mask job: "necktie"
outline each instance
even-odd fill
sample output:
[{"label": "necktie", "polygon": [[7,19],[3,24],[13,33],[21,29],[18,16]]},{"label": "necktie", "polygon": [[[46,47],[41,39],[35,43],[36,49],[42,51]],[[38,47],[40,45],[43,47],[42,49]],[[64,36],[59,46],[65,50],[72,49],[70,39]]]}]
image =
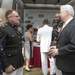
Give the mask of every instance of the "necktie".
[{"label": "necktie", "polygon": [[61,29],[62,30],[65,28],[66,24],[67,23],[64,23]]}]

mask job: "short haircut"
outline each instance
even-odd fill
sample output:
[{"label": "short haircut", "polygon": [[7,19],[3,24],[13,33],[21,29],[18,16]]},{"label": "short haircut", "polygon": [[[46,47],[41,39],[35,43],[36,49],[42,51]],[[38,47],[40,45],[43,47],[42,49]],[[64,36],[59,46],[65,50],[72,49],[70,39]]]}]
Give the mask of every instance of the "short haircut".
[{"label": "short haircut", "polygon": [[45,19],[43,22],[43,24],[49,24],[49,21]]},{"label": "short haircut", "polygon": [[59,8],[69,12],[69,13],[73,18],[74,14],[74,10],[72,6],[70,5],[63,5]]},{"label": "short haircut", "polygon": [[28,30],[33,27],[31,24],[28,24],[26,27],[27,31]]},{"label": "short haircut", "polygon": [[8,10],[7,12],[6,10],[5,17],[7,20],[8,18],[8,17],[11,13],[12,15],[13,10]]}]

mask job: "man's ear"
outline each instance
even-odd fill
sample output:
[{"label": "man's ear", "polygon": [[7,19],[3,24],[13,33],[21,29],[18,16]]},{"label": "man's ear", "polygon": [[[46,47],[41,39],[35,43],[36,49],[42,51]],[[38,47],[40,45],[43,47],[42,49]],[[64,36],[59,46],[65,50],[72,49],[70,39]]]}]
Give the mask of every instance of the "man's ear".
[{"label": "man's ear", "polygon": [[7,20],[11,21],[11,17],[8,17]]}]

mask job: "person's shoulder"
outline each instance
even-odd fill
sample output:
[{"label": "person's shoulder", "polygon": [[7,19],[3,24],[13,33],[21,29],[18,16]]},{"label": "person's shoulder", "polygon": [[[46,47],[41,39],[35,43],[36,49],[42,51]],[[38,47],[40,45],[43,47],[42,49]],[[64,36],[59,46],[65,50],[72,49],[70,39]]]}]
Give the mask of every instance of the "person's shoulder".
[{"label": "person's shoulder", "polygon": [[75,27],[75,19],[74,18],[69,22],[70,26],[71,27]]},{"label": "person's shoulder", "polygon": [[0,28],[3,29],[7,27],[7,23],[5,23],[1,25]]},{"label": "person's shoulder", "polygon": [[53,29],[53,27],[49,26],[47,26],[51,29]]},{"label": "person's shoulder", "polygon": [[38,32],[39,34],[42,30],[42,27],[40,28],[38,28]]},{"label": "person's shoulder", "polygon": [[70,21],[73,21],[75,25],[75,18],[74,18]]},{"label": "person's shoulder", "polygon": [[53,28],[52,26],[48,26],[48,27]]},{"label": "person's shoulder", "polygon": [[44,27],[41,27],[37,30],[39,31]]}]

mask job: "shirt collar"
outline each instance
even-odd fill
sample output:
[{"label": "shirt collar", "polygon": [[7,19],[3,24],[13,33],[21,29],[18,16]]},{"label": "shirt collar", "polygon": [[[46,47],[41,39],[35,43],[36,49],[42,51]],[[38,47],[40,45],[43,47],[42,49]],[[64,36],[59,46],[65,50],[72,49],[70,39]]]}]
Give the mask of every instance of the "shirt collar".
[{"label": "shirt collar", "polygon": [[62,29],[60,30],[64,29],[64,27],[74,18],[72,17],[69,19],[64,23],[63,24]]},{"label": "shirt collar", "polygon": [[45,24],[44,27],[49,25]]},{"label": "shirt collar", "polygon": [[65,24],[67,25],[73,18],[72,16],[71,18],[66,21]]},{"label": "shirt collar", "polygon": [[17,28],[17,26],[12,24],[8,22],[7,21],[7,25],[9,25],[14,28]]}]

